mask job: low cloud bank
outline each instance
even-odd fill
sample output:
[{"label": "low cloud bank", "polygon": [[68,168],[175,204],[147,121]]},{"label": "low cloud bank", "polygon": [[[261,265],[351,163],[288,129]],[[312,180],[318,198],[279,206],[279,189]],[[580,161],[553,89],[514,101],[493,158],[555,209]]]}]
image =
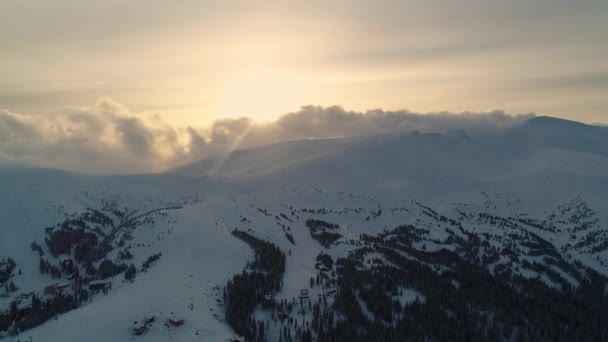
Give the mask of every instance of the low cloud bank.
[{"label": "low cloud bank", "polygon": [[26,165],[55,168],[94,174],[158,172],[181,164],[211,156],[229,150],[256,146],[290,140],[334,138],[409,131],[438,132],[461,129],[471,132],[493,133],[521,123],[534,116],[533,114],[511,115],[502,111],[453,113],[445,112],[420,114],[407,111],[384,111],[379,109],[362,112],[347,111],[340,107],[305,106],[298,111],[280,116],[275,122],[259,123],[250,118],[224,119],[216,121],[209,127],[176,127],[156,116],[147,116],[132,112],[125,107],[109,98],[100,98],[92,107],[67,109],[59,113],[40,115],[26,115],[0,109],[0,165]]}]

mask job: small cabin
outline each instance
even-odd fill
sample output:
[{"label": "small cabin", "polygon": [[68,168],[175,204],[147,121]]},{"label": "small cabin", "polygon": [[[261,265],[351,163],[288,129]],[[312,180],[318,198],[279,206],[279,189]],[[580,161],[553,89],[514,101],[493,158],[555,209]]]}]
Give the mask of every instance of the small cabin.
[{"label": "small cabin", "polygon": [[56,284],[50,285],[45,287],[43,291],[45,295],[54,295],[58,293],[62,293],[67,288],[71,287],[71,283],[66,283],[62,284]]},{"label": "small cabin", "polygon": [[53,294],[57,293],[57,285],[55,284],[47,286],[44,289],[44,294],[47,295],[55,295]]},{"label": "small cabin", "polygon": [[65,289],[70,287],[72,285],[69,283],[63,283],[65,284],[60,284],[56,285],[57,290],[60,291],[64,290]]},{"label": "small cabin", "polygon": [[301,289],[300,292],[300,297],[304,298],[308,298],[309,294],[309,293],[308,289]]},{"label": "small cabin", "polygon": [[175,327],[179,327],[184,325],[184,321],[183,319],[179,320],[168,319],[168,323]]}]

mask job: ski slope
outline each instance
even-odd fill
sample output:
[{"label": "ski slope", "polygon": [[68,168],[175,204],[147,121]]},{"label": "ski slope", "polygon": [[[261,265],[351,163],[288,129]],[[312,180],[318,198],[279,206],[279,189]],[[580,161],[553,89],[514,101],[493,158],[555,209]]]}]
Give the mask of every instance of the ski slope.
[{"label": "ski slope", "polygon": [[[95,295],[84,305],[7,340],[58,341],[224,341],[236,335],[224,321],[221,289],[232,276],[242,271],[254,254],[247,245],[230,234],[238,228],[277,245],[288,255],[282,290],[274,298],[293,300],[316,274],[315,257],[323,251],[336,259],[355,249],[362,234],[376,234],[406,223],[429,229],[427,239],[414,246],[421,249],[452,248],[431,242],[447,238],[448,224],[437,217],[459,220],[464,230],[499,235],[506,240],[508,236],[493,223],[479,219],[481,213],[510,220],[522,230],[536,233],[562,251],[566,260],[579,261],[608,276],[608,249],[596,247],[608,238],[608,129],[544,117],[492,136],[469,136],[465,134],[392,134],[360,138],[291,142],[237,151],[230,154],[182,166],[161,174],[122,176],[86,176],[62,171],[19,167],[0,170],[0,258],[12,257],[21,272],[12,276],[19,292],[0,298],[0,311],[7,310],[10,302],[20,294],[34,292],[42,296],[44,287],[67,279],[53,279],[38,272],[38,255],[29,248],[32,240],[44,245],[45,229],[94,209],[103,211],[108,201],[135,222],[130,243],[134,264],[139,265],[151,254],[162,252],[162,257],[145,272],[140,272],[131,284],[121,274],[111,278],[112,290],[106,295]],[[312,238],[304,222],[309,218],[319,218],[339,225],[340,240],[327,250]],[[154,315],[155,319],[143,337],[133,335],[134,324]],[[399,300],[410,301],[422,296],[414,289],[405,289]],[[168,319],[184,319],[184,326],[176,327],[166,324]],[[281,326],[268,329],[270,340],[277,339]],[[534,221],[553,227],[553,231],[537,230]],[[521,275],[534,278],[537,274],[520,268]],[[118,247],[108,254],[108,258],[117,259]],[[311,296],[317,296],[323,289],[312,287]],[[117,223],[124,219],[107,212]],[[255,317],[268,315],[259,309]],[[291,233],[295,245],[285,237]],[[502,257],[494,266],[508,261]],[[591,235],[591,244],[582,243]],[[501,247],[498,239],[490,244]]]}]

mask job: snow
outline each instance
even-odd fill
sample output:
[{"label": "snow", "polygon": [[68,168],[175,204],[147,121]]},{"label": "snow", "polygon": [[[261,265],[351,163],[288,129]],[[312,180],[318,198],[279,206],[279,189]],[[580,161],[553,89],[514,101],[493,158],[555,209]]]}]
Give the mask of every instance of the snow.
[{"label": "snow", "polygon": [[[448,239],[447,227],[460,237],[458,228],[424,213],[427,207],[448,218],[459,219],[461,214],[485,213],[503,217],[528,217],[546,221],[553,214],[557,232],[543,231],[521,224],[517,232],[533,232],[561,249],[572,243],[571,224],[558,223],[567,219],[557,210],[560,205],[576,206],[572,199],[582,198],[600,223],[588,231],[600,231],[608,222],[608,135],[605,129],[546,119],[537,119],[498,136],[476,136],[425,134],[396,134],[348,139],[291,142],[235,152],[230,155],[186,165],[162,174],[122,176],[86,176],[54,170],[26,168],[0,168],[0,258],[12,256],[21,272],[12,278],[19,289],[16,295],[32,291],[40,294],[45,285],[65,282],[38,273],[38,255],[29,248],[32,241],[44,244],[45,227],[53,226],[90,208],[101,208],[104,200],[111,200],[135,217],[159,209],[168,215],[155,215],[155,223],[141,223],[133,232],[133,261],[138,267],[151,254],[162,252],[162,257],[130,284],[120,275],[114,278],[110,294],[93,296],[91,302],[18,336],[12,340],[53,341],[223,341],[235,334],[223,321],[222,288],[233,275],[240,272],[254,255],[247,245],[229,233],[237,227],[276,244],[287,256],[283,287],[275,299],[295,299],[301,289],[308,289],[313,299],[325,290],[320,286],[310,287],[309,280],[320,272],[314,267],[316,256],[323,251],[335,260],[356,248],[360,234],[376,234],[403,224],[412,224],[430,231],[414,248],[432,251],[451,247],[433,242]],[[327,250],[313,239],[304,224],[307,218],[317,218],[339,225],[342,238]],[[470,219],[461,219],[463,230],[496,235],[490,242],[491,247],[502,247],[511,231]],[[570,247],[565,254],[608,275],[608,250],[596,253]],[[415,289],[401,288],[397,299],[403,304],[425,297]],[[152,316],[157,317],[143,336],[133,336],[134,323]],[[185,320],[182,327],[165,327],[166,320],[173,317]],[[527,277],[537,277],[538,273],[519,267],[519,273]],[[284,226],[293,235],[295,246],[286,239]],[[14,298],[0,298],[0,311]],[[571,276],[555,268],[571,284],[576,282]],[[525,257],[521,260],[543,262],[541,257]],[[298,320],[309,321],[312,315],[308,312]],[[502,256],[493,266],[507,262]],[[180,209],[167,209],[176,203],[180,203]],[[585,235],[576,232],[576,241]],[[369,253],[368,259],[382,256]],[[373,217],[380,207],[383,213]],[[258,317],[267,315],[258,310]]]},{"label": "snow", "polygon": [[420,302],[424,302],[426,299],[426,297],[416,290],[411,288],[399,288],[399,295],[395,297],[394,298],[398,300],[401,304],[401,305],[405,305],[416,301],[417,300]]}]

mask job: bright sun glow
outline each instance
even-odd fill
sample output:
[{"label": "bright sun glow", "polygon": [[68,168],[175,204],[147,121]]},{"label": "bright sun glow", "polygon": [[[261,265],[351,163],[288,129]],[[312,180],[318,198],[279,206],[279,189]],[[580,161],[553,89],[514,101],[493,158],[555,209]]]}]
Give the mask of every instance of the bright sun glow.
[{"label": "bright sun glow", "polygon": [[307,103],[307,99],[311,95],[311,91],[303,77],[299,77],[294,73],[290,73],[286,71],[269,67],[258,67],[242,70],[232,74],[218,89],[216,114],[220,117],[251,116],[261,121],[267,121],[275,118],[278,113],[285,113],[296,109],[301,105]]}]

